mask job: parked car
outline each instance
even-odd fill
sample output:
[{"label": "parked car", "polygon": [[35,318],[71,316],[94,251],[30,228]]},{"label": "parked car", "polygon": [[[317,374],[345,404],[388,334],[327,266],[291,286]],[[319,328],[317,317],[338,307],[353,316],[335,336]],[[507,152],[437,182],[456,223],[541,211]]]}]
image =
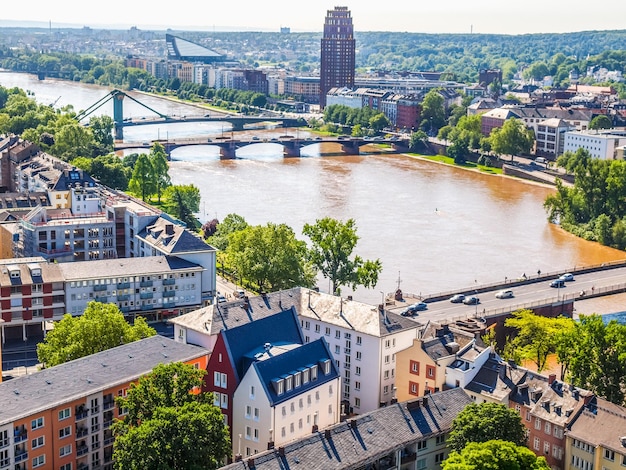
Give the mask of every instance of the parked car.
[{"label": "parked car", "polygon": [[559,278],[552,281],[551,280],[550,287],[556,288],[560,288],[565,287],[565,282],[563,279]]},{"label": "parked car", "polygon": [[573,281],[574,279],[574,275],[571,273],[566,273],[562,275],[558,278],[566,282]]},{"label": "parked car", "polygon": [[503,299],[510,298],[514,297],[514,294],[512,290],[501,290],[495,294],[495,297],[499,299]]},{"label": "parked car", "polygon": [[467,305],[475,305],[480,303],[480,301],[478,297],[474,296],[469,296],[471,297],[466,297],[463,301],[464,304]]},{"label": "parked car", "polygon": [[464,301],[465,297],[465,295],[463,294],[456,294],[450,298],[450,302],[455,303],[461,303]]}]

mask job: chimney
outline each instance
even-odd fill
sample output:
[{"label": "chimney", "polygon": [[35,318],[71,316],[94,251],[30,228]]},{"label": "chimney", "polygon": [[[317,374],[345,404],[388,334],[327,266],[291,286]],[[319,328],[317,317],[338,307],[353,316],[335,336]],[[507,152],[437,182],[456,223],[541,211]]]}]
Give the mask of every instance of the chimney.
[{"label": "chimney", "polygon": [[418,399],[415,400],[407,402],[407,410],[412,411],[416,410],[420,408],[420,400]]},{"label": "chimney", "polygon": [[167,224],[165,227],[165,233],[168,235],[173,235],[174,233],[174,228],[173,224]]},{"label": "chimney", "polygon": [[350,419],[350,425],[352,429],[356,429],[357,427],[357,423],[356,419],[352,419],[351,421]]},{"label": "chimney", "polygon": [[331,433],[330,429],[326,429],[324,432],[324,435],[326,439],[330,439],[331,437]]},{"label": "chimney", "polygon": [[551,386],[553,384],[556,379],[556,374],[550,374],[548,378],[548,382]]},{"label": "chimney", "polygon": [[284,446],[283,448],[282,446],[278,448],[278,452],[280,456],[284,456],[285,455],[285,451]]},{"label": "chimney", "polygon": [[249,468],[254,468],[255,466],[254,458],[249,458],[247,462]]},{"label": "chimney", "polygon": [[428,399],[425,395],[422,399],[423,406],[426,407],[428,406]]}]

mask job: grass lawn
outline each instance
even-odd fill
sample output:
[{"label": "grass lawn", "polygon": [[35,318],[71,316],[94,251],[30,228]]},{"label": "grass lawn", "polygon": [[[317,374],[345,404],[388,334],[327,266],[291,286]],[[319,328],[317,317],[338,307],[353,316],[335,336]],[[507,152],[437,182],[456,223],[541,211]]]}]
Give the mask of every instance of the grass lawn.
[{"label": "grass lawn", "polygon": [[483,172],[493,174],[501,174],[503,173],[501,168],[492,167],[488,167],[483,165],[479,165],[473,162],[468,161],[463,164],[456,164],[453,158],[441,155],[437,155],[433,156],[428,155],[412,154],[428,160],[440,162],[454,166],[470,169],[474,169]]}]

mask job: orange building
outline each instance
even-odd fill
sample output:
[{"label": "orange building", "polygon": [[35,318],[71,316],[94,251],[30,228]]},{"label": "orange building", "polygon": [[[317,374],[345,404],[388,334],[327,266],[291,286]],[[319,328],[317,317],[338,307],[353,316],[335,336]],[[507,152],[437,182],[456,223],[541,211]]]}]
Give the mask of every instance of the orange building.
[{"label": "orange building", "polygon": [[0,384],[0,469],[10,468],[15,470],[36,469],[84,470],[89,469],[113,469],[113,436],[110,427],[114,419],[120,417],[124,411],[115,405],[115,397],[126,395],[130,383],[147,374],[160,363],[184,362],[206,370],[209,352],[203,348],[176,342],[170,339],[157,335],[15,379]]}]

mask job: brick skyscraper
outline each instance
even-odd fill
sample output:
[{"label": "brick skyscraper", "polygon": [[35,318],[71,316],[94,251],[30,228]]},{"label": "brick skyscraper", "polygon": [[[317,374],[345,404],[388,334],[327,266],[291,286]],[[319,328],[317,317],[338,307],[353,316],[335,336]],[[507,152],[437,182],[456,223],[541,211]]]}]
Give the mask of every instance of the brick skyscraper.
[{"label": "brick skyscraper", "polygon": [[335,7],[335,10],[328,10],[324,26],[324,31],[321,43],[320,88],[320,105],[322,109],[325,105],[327,92],[334,87],[353,87],[355,72],[355,42],[351,14],[347,7]]}]

